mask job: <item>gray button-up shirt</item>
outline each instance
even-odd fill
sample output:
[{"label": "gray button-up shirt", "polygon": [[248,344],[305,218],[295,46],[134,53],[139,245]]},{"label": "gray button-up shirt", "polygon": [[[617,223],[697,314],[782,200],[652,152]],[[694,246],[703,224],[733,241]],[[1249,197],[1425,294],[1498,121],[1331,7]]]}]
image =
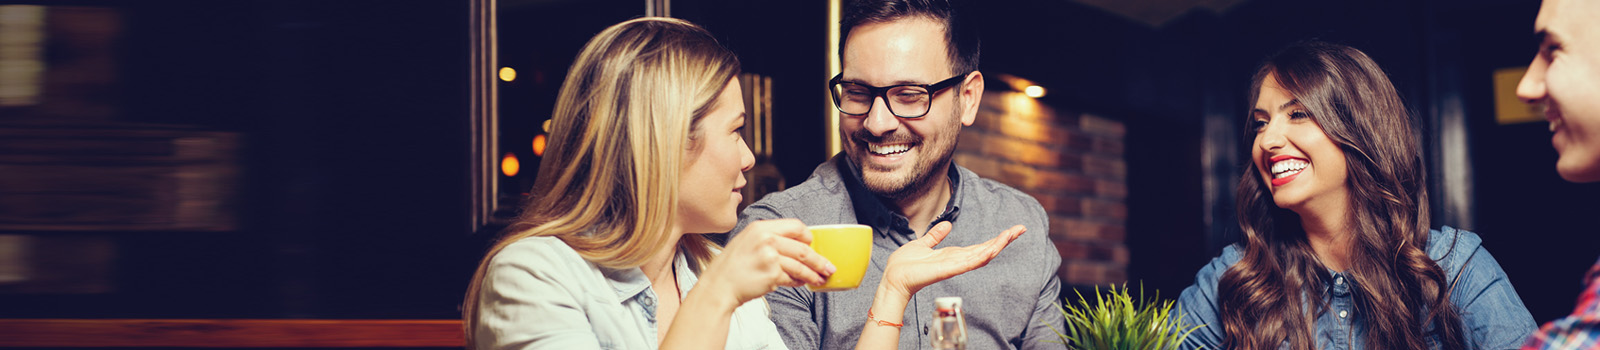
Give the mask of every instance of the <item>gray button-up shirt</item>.
[{"label": "gray button-up shirt", "polygon": [[[948,174],[953,191],[945,211],[933,222],[952,221],[952,232],[937,247],[967,246],[985,242],[1014,225],[1023,224],[1028,230],[985,267],[930,285],[913,295],[905,311],[900,342],[900,349],[930,348],[934,298],[949,296],[962,297],[968,335],[967,350],[1060,348],[1055,334],[1046,324],[1060,328],[1064,318],[1055,306],[1061,286],[1056,274],[1062,258],[1048,236],[1048,215],[1034,198],[1008,186],[980,177],[967,169],[952,165]],[[783,288],[767,295],[774,321],[790,349],[840,349],[855,347],[889,255],[902,245],[917,238],[906,217],[890,210],[862,185],[859,170],[843,156],[837,156],[818,167],[806,181],[790,189],[769,195],[744,210],[734,234],[756,219],[796,218],[808,225],[859,223],[873,227],[874,235],[871,263],[858,289],[817,294],[805,288]]]}]

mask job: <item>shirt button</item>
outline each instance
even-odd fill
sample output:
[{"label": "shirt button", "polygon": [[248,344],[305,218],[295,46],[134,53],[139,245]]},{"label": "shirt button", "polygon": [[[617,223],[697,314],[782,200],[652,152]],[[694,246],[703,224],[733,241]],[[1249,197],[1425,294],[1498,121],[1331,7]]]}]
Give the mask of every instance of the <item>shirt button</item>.
[{"label": "shirt button", "polygon": [[926,335],[929,333],[929,327],[926,325],[924,325],[922,331],[923,329],[923,334]]},{"label": "shirt button", "polygon": [[1340,310],[1338,314],[1340,318],[1346,318],[1347,316],[1347,311],[1343,310]]},{"label": "shirt button", "polygon": [[654,306],[654,300],[650,298],[643,298],[642,303],[646,306]]},{"label": "shirt button", "polygon": [[1335,284],[1338,285],[1342,285],[1343,280],[1342,276],[1340,276],[1335,278]]}]

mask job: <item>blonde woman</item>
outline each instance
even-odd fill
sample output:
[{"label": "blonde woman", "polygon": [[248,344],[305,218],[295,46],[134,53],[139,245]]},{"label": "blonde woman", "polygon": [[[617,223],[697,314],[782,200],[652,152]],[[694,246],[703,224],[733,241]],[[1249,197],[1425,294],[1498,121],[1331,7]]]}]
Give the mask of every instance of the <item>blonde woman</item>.
[{"label": "blonde woman", "polygon": [[[754,222],[721,249],[697,233],[726,232],[735,226],[743,176],[755,160],[741,136],[744,108],[737,78],[740,63],[706,31],[690,23],[670,18],[641,18],[614,25],[592,38],[576,59],[558,97],[549,142],[528,207],[481,263],[463,303],[468,349],[786,349],[761,296],[779,287],[822,283],[836,268],[809,248],[810,235],[797,219]],[[980,267],[1021,232],[1013,229],[986,243],[969,247],[930,249],[949,231],[947,226],[892,254],[890,264],[899,267],[906,286],[919,287]],[[862,344],[895,344],[898,334],[864,333]]]}]

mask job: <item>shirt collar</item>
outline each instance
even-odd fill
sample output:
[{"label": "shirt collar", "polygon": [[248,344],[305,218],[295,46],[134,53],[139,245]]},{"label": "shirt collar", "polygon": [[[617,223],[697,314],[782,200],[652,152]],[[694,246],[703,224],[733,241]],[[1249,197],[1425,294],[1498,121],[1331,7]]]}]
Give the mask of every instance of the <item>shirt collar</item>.
[{"label": "shirt collar", "polygon": [[[906,217],[889,209],[878,196],[874,194],[864,186],[860,168],[841,152],[835,158],[838,171],[852,202],[858,223],[873,227],[876,233],[890,237],[903,244],[915,238]],[[962,185],[972,181],[962,181],[969,176],[975,176],[951,163],[947,173],[951,190],[951,196],[942,213],[934,219],[933,223],[956,220],[960,212],[960,205],[965,194]]]},{"label": "shirt collar", "polygon": [[1349,273],[1337,271],[1331,269],[1327,269],[1328,274],[1324,275],[1318,276],[1322,283],[1324,292],[1335,297],[1342,297],[1350,295],[1353,281],[1350,277]]},{"label": "shirt collar", "polygon": [[[618,302],[624,301],[638,297],[651,287],[650,281],[643,273],[640,267],[618,269],[602,268],[602,272],[616,293]],[[680,292],[686,294],[691,287],[697,283],[697,277],[688,262],[687,256],[680,251],[674,258],[674,269]]]},{"label": "shirt collar", "polygon": [[617,296],[617,301],[620,302],[634,298],[649,288],[650,284],[648,279],[642,272],[641,268],[635,267],[634,268],[616,269],[602,268],[603,273],[615,291]]},{"label": "shirt collar", "polygon": [[685,297],[689,291],[695,286],[698,280],[697,274],[693,270],[689,261],[689,257],[680,251],[675,258],[674,268],[676,272],[676,277],[680,298]]}]

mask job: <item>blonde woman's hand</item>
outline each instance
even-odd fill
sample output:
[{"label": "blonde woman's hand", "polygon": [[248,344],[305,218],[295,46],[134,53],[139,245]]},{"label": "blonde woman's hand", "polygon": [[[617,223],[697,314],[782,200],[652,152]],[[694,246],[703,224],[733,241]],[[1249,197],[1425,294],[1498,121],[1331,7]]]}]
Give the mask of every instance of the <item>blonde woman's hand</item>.
[{"label": "blonde woman's hand", "polygon": [[929,285],[984,266],[1000,253],[1006,246],[1027,230],[1023,225],[1013,226],[986,242],[971,246],[934,249],[951,231],[951,223],[941,222],[932,228],[923,236],[902,246],[891,254],[886,265],[883,280],[884,286],[888,291],[908,296]]},{"label": "blonde woman's hand", "polygon": [[735,236],[711,262],[701,277],[701,281],[726,292],[728,297],[740,304],[775,290],[780,286],[800,286],[808,284],[822,284],[836,269],[828,260],[815,252],[809,245],[812,237],[804,224],[796,219],[777,219],[752,222],[742,231]]}]

